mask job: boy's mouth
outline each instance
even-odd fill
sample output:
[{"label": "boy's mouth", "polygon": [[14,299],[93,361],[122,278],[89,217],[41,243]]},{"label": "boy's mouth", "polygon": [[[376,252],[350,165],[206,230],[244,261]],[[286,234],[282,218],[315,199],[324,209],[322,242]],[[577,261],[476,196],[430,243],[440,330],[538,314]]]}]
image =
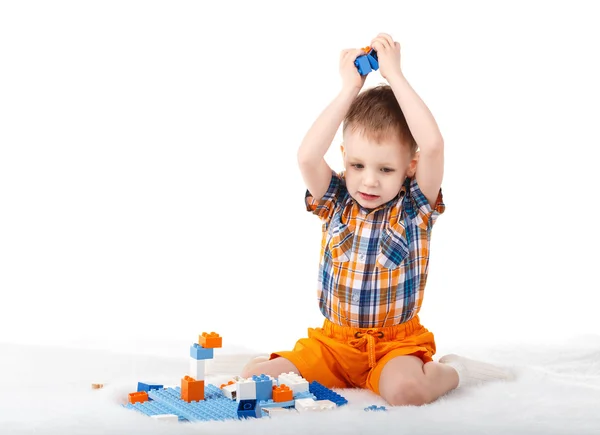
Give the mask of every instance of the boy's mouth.
[{"label": "boy's mouth", "polygon": [[378,199],[380,197],[377,195],[373,195],[361,192],[359,192],[359,195],[364,199],[370,201]]}]

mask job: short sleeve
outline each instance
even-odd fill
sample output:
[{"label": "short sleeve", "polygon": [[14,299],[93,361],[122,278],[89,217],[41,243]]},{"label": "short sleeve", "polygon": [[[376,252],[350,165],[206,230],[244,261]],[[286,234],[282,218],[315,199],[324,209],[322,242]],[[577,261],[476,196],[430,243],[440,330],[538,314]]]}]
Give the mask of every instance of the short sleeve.
[{"label": "short sleeve", "polygon": [[323,220],[327,222],[330,221],[340,197],[343,196],[346,191],[344,180],[338,175],[333,170],[331,180],[327,190],[321,199],[315,199],[307,189],[305,198],[306,210],[318,216]]},{"label": "short sleeve", "polygon": [[443,201],[442,189],[440,188],[436,202],[432,208],[430,204],[418,185],[416,178],[413,177],[410,182],[408,199],[412,202],[414,213],[415,211],[413,218],[416,224],[424,230],[430,229],[434,224],[439,216],[445,212],[445,205]]}]

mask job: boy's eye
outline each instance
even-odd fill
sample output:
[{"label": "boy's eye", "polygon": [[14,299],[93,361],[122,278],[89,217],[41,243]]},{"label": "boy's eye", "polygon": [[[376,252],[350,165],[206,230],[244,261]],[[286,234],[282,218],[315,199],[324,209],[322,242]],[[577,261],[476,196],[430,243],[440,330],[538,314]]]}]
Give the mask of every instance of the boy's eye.
[{"label": "boy's eye", "polygon": [[385,173],[394,172],[394,169],[388,168],[383,168],[380,170]]},{"label": "boy's eye", "polygon": [[351,164],[351,167],[353,167],[357,169],[362,169],[363,167],[363,165],[361,164]]}]

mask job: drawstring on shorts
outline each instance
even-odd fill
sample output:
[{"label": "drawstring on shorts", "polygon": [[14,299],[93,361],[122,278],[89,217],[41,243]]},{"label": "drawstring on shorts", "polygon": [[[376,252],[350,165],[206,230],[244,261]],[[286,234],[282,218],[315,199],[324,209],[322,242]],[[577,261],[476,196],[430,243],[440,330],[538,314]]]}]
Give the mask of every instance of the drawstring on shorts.
[{"label": "drawstring on shorts", "polygon": [[376,362],[375,347],[376,342],[376,338],[381,340],[384,336],[384,332],[373,329],[368,329],[364,332],[358,331],[354,334],[355,339],[348,343],[354,347],[362,347],[366,342],[367,346],[369,367],[371,368],[375,366]]}]

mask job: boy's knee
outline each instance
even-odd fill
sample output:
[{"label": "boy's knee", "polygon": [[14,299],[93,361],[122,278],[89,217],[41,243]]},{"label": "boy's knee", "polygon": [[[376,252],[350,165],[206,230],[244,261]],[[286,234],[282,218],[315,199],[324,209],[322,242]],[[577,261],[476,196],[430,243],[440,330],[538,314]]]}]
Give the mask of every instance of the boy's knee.
[{"label": "boy's knee", "polygon": [[383,397],[391,406],[420,406],[430,402],[429,396],[430,396],[425,383],[417,379],[405,379],[396,381],[395,385],[390,390],[389,397]]}]

